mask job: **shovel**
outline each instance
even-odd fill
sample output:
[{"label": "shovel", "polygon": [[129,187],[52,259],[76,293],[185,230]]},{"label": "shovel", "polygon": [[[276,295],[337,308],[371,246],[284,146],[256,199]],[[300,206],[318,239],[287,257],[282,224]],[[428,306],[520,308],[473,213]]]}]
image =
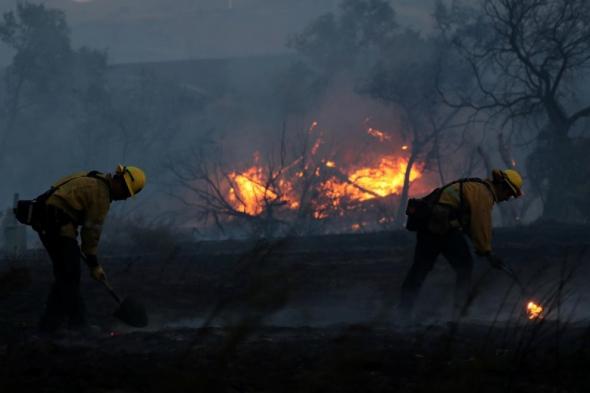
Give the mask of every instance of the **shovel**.
[{"label": "shovel", "polygon": [[[129,326],[142,328],[148,325],[148,317],[144,306],[140,303],[131,297],[127,297],[122,301],[110,284],[106,278],[100,281],[106,288],[111,295],[117,302],[119,305],[118,309],[112,315]],[[80,256],[86,262],[88,262],[85,254],[81,253]]]},{"label": "shovel", "polygon": [[[511,267],[503,263],[499,268],[499,269],[508,275],[517,285],[520,289],[522,295],[528,298],[530,294],[529,290],[524,286],[518,276]],[[527,313],[529,319],[535,319],[539,317],[544,311],[542,306],[533,302],[526,300],[530,302],[527,305]]]},{"label": "shovel", "polygon": [[101,281],[111,295],[119,304],[119,306],[113,315],[124,323],[133,327],[144,327],[148,325],[148,317],[145,309],[143,305],[131,297],[127,297],[121,301],[121,299],[114,290],[108,281],[106,279]]}]

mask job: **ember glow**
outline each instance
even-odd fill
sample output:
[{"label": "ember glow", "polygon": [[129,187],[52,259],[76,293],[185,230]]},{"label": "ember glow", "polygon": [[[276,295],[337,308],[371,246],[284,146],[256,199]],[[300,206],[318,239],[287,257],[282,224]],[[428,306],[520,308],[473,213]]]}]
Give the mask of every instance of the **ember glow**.
[{"label": "ember glow", "polygon": [[316,155],[322,143],[322,141],[319,137],[314,144],[311,151],[311,153],[314,157]]},{"label": "ember glow", "polygon": [[309,133],[311,133],[318,127],[318,123],[317,121],[313,121],[308,130]]},{"label": "ember glow", "polygon": [[531,301],[527,305],[527,309],[528,319],[532,320],[537,319],[540,317],[543,311],[543,307]]},{"label": "ember glow", "polygon": [[374,137],[380,141],[380,142],[389,141],[391,140],[391,136],[382,131],[373,128],[369,128],[367,132],[370,136]]}]

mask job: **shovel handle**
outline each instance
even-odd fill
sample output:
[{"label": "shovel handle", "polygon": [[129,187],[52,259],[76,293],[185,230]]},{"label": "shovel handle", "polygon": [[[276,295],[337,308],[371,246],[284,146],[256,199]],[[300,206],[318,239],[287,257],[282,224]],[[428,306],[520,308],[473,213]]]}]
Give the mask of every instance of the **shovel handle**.
[{"label": "shovel handle", "polygon": [[105,287],[111,295],[117,302],[117,303],[121,304],[121,300],[110,284],[106,279],[102,280],[101,281],[101,282]]},{"label": "shovel handle", "polygon": [[[105,287],[114,299],[120,304],[122,302],[120,298],[114,290],[106,278],[100,281]],[[87,262],[87,258],[85,254],[81,252],[80,251],[80,256],[84,262]]]}]

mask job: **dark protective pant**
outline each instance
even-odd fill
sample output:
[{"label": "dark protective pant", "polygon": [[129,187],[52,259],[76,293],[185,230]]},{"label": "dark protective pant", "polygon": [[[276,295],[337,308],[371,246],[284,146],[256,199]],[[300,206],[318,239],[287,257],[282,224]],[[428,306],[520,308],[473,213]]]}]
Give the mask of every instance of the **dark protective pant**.
[{"label": "dark protective pant", "polygon": [[402,285],[401,306],[402,317],[410,318],[414,304],[424,280],[432,269],[439,254],[441,254],[448,260],[456,274],[455,295],[454,302],[455,312],[459,312],[465,304],[469,293],[471,277],[473,269],[473,259],[466,238],[460,230],[451,230],[447,235],[436,235],[426,231],[418,231],[413,263]]},{"label": "dark protective pant", "polygon": [[71,328],[77,328],[82,327],[86,324],[85,311],[84,305],[80,295],[80,250],[76,240],[54,234],[40,234],[40,238],[50,257],[53,265],[54,281],[48,297],[45,311],[40,322],[40,329],[47,332],[52,332],[59,328],[66,320]]}]

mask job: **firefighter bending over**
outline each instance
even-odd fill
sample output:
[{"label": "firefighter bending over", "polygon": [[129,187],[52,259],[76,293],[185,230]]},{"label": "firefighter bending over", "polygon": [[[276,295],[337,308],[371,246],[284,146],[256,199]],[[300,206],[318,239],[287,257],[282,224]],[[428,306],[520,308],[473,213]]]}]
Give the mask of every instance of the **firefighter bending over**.
[{"label": "firefighter bending over", "polygon": [[411,223],[413,210],[411,200],[408,206],[408,229],[417,231],[417,240],[413,263],[403,282],[400,307],[401,317],[407,321],[411,319],[414,304],[423,282],[433,267],[437,257],[440,253],[448,260],[456,274],[455,297],[455,316],[464,306],[468,295],[473,267],[473,259],[465,235],[471,239],[477,255],[487,258],[493,267],[501,267],[502,261],[492,253],[492,210],[495,203],[506,201],[511,198],[521,196],[522,178],[518,172],[512,169],[500,170],[494,169],[491,178],[483,180],[476,178],[458,180],[436,190],[422,200],[412,200],[421,203],[421,209],[429,204],[427,208],[428,214],[417,224]]},{"label": "firefighter bending over", "polygon": [[[114,174],[103,174],[96,171],[85,173],[77,173],[60,180],[52,186],[50,190],[38,197],[33,203],[36,219],[31,224],[37,232],[52,261],[55,280],[48,297],[45,311],[40,321],[39,327],[42,332],[53,333],[66,321],[70,329],[83,330],[88,328],[84,306],[80,293],[80,251],[84,254],[91,276],[97,281],[106,280],[105,272],[97,260],[97,251],[103,223],[109,210],[111,201],[124,200],[138,193],[143,189],[146,179],[144,172],[138,168],[119,165]],[[80,231],[81,251],[76,240]]]}]

